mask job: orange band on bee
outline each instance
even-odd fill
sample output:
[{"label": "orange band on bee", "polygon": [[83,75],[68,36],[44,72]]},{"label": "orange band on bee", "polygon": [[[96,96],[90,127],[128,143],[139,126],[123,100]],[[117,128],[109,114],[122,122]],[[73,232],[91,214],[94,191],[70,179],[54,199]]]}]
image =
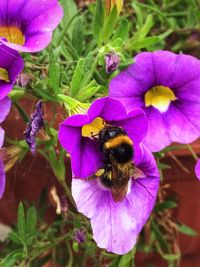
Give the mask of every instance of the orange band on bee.
[{"label": "orange band on bee", "polygon": [[120,145],[121,143],[125,143],[131,145],[132,147],[133,143],[132,140],[126,135],[120,135],[116,137],[112,139],[111,139],[105,143],[105,148],[108,149],[113,148]]}]

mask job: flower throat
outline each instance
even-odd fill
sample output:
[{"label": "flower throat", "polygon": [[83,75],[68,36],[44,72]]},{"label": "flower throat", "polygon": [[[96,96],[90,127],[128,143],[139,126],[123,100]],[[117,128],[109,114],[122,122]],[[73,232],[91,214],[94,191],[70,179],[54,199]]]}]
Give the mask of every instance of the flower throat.
[{"label": "flower throat", "polygon": [[159,110],[161,113],[167,111],[169,106],[171,102],[177,99],[173,91],[168,87],[159,85],[160,86],[155,86],[145,93],[145,99],[144,97],[146,107],[152,106]]}]

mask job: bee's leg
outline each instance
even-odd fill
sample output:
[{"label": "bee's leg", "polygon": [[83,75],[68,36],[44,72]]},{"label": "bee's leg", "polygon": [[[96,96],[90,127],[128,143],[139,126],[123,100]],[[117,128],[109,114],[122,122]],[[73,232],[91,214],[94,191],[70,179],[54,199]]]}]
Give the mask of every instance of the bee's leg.
[{"label": "bee's leg", "polygon": [[98,139],[99,134],[93,134],[93,132],[91,132],[91,138],[94,140],[98,140],[99,138]]}]

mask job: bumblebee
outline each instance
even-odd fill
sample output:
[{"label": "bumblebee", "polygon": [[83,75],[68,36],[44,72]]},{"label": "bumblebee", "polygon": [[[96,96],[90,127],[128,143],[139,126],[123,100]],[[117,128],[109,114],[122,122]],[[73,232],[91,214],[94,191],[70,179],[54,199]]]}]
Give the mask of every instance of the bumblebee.
[{"label": "bumblebee", "polygon": [[99,170],[95,173],[94,178],[99,178],[103,185],[111,190],[112,195],[114,202],[121,202],[125,197],[128,189],[128,185],[130,178],[137,178],[142,176],[142,172],[134,166],[133,161],[134,150],[133,149],[133,142],[128,136],[123,128],[116,126],[107,125],[98,133],[98,139],[100,146],[102,152],[104,157],[104,164],[103,168]]}]

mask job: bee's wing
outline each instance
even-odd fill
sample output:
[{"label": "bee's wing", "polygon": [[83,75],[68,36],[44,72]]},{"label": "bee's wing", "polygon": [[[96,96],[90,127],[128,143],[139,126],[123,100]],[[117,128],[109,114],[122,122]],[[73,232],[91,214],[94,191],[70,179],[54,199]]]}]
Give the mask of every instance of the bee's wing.
[{"label": "bee's wing", "polygon": [[143,171],[134,165],[134,163],[130,163],[130,169],[129,173],[130,177],[134,178],[132,179],[145,178],[146,176]]},{"label": "bee's wing", "polygon": [[130,178],[129,173],[129,167],[128,165],[124,166],[117,163],[116,161],[112,160],[111,159],[112,167],[112,184],[111,189],[113,200],[116,202],[121,202],[125,198],[128,188],[128,182]]}]

